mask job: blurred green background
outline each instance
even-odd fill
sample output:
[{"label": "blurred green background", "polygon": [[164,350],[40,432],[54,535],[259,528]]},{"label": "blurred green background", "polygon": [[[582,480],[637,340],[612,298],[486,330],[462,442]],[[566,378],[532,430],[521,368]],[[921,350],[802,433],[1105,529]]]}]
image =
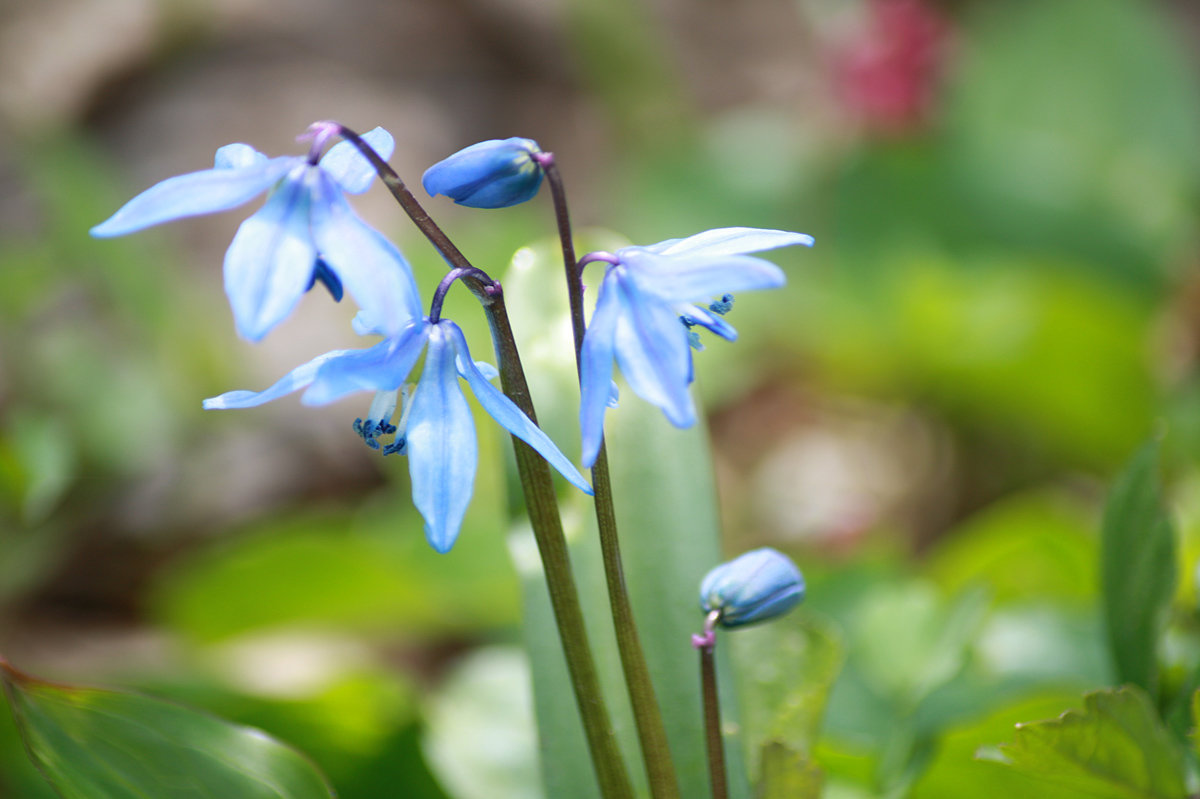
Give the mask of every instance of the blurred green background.
[{"label": "blurred green background", "polygon": [[[291,399],[246,412],[203,413],[199,400],[235,388],[261,388],[317,353],[354,344],[351,307],[314,294],[261,345],[237,341],[220,287],[219,264],[242,212],[198,219],[118,240],[92,241],[86,232],[136,192],[169,175],[207,167],[217,146],[243,140],[270,154],[300,152],[291,139],[316,119],[335,118],[360,131],[383,124],[398,140],[393,165],[415,187],[425,167],[477,139],[526,135],[558,155],[578,225],[648,243],[726,225],[775,227],[814,234],[814,250],[771,255],[790,275],[786,290],[736,299],[737,344],[707,339],[695,388],[708,407],[727,555],[766,543],[792,553],[810,580],[808,615],[845,657],[815,751],[831,797],[949,797],[989,779],[974,795],[1019,795],[975,749],[1009,739],[1013,722],[1052,716],[1077,703],[1081,689],[1112,683],[1098,609],[1098,515],[1108,482],[1144,439],[1164,431],[1168,499],[1182,535],[1181,573],[1163,679],[1184,681],[1200,650],[1195,567],[1200,548],[1200,287],[1196,217],[1200,185],[1200,8],[1186,0],[955,0],[353,0],[7,0],[0,36],[0,653],[28,671],[66,681],[141,688],[260,727],[308,752],[345,797],[537,797],[533,744],[520,639],[520,588],[509,558],[503,439],[481,421],[481,470],[462,538],[447,557],[429,550],[408,499],[406,463],[367,451],[349,430],[368,398],[312,410]],[[439,198],[427,206],[478,266],[502,275],[517,249],[553,234],[547,198],[504,212],[466,212]],[[364,216],[403,246],[427,294],[443,266],[377,187],[358,205]],[[52,797],[24,760],[8,715],[0,713],[0,797]],[[483,358],[486,332],[465,291],[447,303]]]}]

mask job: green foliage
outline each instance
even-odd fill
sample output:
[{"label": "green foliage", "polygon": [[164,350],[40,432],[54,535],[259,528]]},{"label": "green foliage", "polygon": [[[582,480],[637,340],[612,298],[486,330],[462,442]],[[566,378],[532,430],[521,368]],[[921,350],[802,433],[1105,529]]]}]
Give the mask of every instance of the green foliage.
[{"label": "green foliage", "polygon": [[755,799],[817,799],[821,794],[821,771],[807,758],[780,742],[770,742],[764,746],[761,758],[761,772]]},{"label": "green foliage", "polygon": [[[700,710],[700,685],[695,652],[688,643],[688,631],[698,631],[703,621],[698,604],[699,581],[720,560],[719,523],[713,497],[711,457],[704,429],[678,430],[665,423],[658,409],[632,397],[609,413],[606,430],[626,580],[684,796],[701,795],[708,790]],[[526,573],[526,636],[533,655],[533,671],[547,795],[580,790],[578,774],[590,772],[573,711],[562,698],[569,695],[557,639],[549,620],[545,583],[534,564]],[[627,706],[612,630],[594,517],[590,501],[572,509],[578,520],[571,535],[571,555],[585,607],[594,609],[587,621],[609,699],[636,779],[641,778],[640,756],[635,753],[632,722],[621,709]],[[522,338],[532,352],[541,353],[542,381],[574,381],[575,367],[569,341],[552,328]],[[562,281],[560,256],[551,248],[541,248],[521,254],[513,283]],[[723,714],[729,729],[737,729],[736,692],[726,653],[719,653]],[[727,735],[728,768],[734,796],[744,796],[748,785],[737,735]],[[522,300],[516,298],[510,312],[514,319],[529,318]],[[557,319],[553,303],[539,307],[536,318]],[[541,408],[539,386],[534,385],[535,401]],[[568,433],[565,440],[577,440],[577,434]]]},{"label": "green foliage", "polygon": [[1183,799],[1187,794],[1184,780],[1183,759],[1176,742],[1159,720],[1153,705],[1145,693],[1135,686],[1085,695],[1083,711],[1069,711],[1056,719],[1017,725],[1014,742],[1001,747],[998,753],[987,754],[1021,773],[1103,799]]},{"label": "green foliage", "polygon": [[1085,507],[1060,493],[1040,491],[1004,498],[965,520],[930,553],[927,565],[928,574],[947,592],[956,592],[977,584],[985,584],[997,602],[1013,602],[1050,600],[1081,605],[1091,602],[1098,582],[1093,525]]},{"label": "green foliage", "polygon": [[516,582],[504,559],[503,543],[479,517],[478,509],[469,516],[463,532],[473,544],[440,557],[424,541],[420,518],[409,505],[395,506],[391,500],[352,517],[343,514],[311,512],[295,519],[280,519],[199,555],[163,579],[155,598],[158,615],[171,627],[198,641],[217,641],[252,632],[297,626],[352,627],[367,631],[390,630],[412,636],[484,629],[513,623],[517,608]]},{"label": "green foliage", "polygon": [[[777,254],[792,284],[785,292],[740,295],[729,320],[742,334],[735,346],[705,334],[695,389],[715,411],[727,544],[765,539],[754,458],[821,418],[809,411],[863,404],[890,418],[911,416],[936,433],[938,470],[872,528],[814,542],[787,541],[811,582],[807,608],[777,623],[722,636],[719,654],[736,797],[859,799],[1182,797],[1181,743],[1195,724],[1200,647],[1195,568],[1200,543],[1183,494],[1195,493],[1200,419],[1192,326],[1200,150],[1200,91],[1190,59],[1161,4],[1109,0],[953,4],[956,48],[931,128],[883,141],[840,128],[838,108],[792,109],[746,97],[717,118],[691,115],[672,64],[673,32],[635,3],[572,0],[564,8],[570,56],[593,93],[573,107],[612,112],[592,130],[606,164],[562,164],[574,198],[588,172],[601,178],[576,205],[643,243],[729,223],[803,229],[819,240],[812,252]],[[213,264],[199,293],[165,232],[97,244],[84,233],[128,195],[83,138],[67,133],[13,141],[10,179],[21,224],[0,235],[0,629],[22,619],[22,598],[38,611],[81,608],[96,598],[71,582],[99,545],[119,547],[133,578],[116,611],[177,656],[121,663],[118,679],[281,736],[310,754],[346,799],[409,796],[537,795],[537,765],[548,798],[591,799],[594,788],[541,581],[520,532],[512,536],[520,580],[504,553],[511,512],[498,471],[509,445],[480,424],[483,461],[462,541],[448,557],[427,550],[396,458],[344,496],[265,498],[228,530],[188,516],[213,497],[195,451],[212,433],[262,435],[261,416],[200,418],[199,397],[238,385]],[[610,427],[629,583],[688,799],[706,795],[695,660],[686,635],[700,627],[695,583],[723,555],[705,430],[679,431],[627,391]],[[568,453],[578,445],[576,392],[556,242],[541,241],[519,255],[504,282],[542,424]],[[19,715],[42,747],[76,745],[63,731],[127,735],[127,718],[188,712],[138,697],[15,682]],[[593,642],[631,771],[641,775],[613,643],[588,503],[566,513]],[[281,698],[262,685],[282,682],[269,666],[228,665],[282,635],[332,635],[371,652],[371,668],[349,669]],[[489,270],[518,244],[548,232],[542,199],[499,216],[430,206],[457,242]],[[0,795],[47,799],[55,794],[28,763],[11,718],[0,715]],[[147,529],[119,530],[176,464],[195,490]],[[1113,488],[1101,525],[1096,487],[1164,415],[1170,420],[1161,485],[1158,444],[1143,447]],[[525,672],[512,651],[477,647],[512,637],[522,610],[540,749],[521,710]],[[474,299],[455,289],[447,313],[462,320],[478,358],[489,357]],[[415,236],[402,243],[427,287],[445,267]],[[181,724],[245,741],[246,730],[204,716]],[[81,747],[55,761],[65,780],[89,768]],[[1082,710],[1050,722],[1087,690],[1124,682],[1141,687],[1090,694]],[[816,3],[799,3],[813,41],[825,44]],[[614,249],[626,241],[589,231],[579,249]],[[1177,549],[1166,507],[1178,509],[1185,543]],[[271,749],[270,762],[301,762],[287,750]],[[90,113],[114,136],[119,123]]]},{"label": "green foliage", "polygon": [[953,163],[949,171],[963,188],[968,216],[977,228],[1016,247],[1055,251],[1078,256],[1095,272],[1132,287],[1162,286],[1168,254],[1192,230],[1194,188],[1200,169],[1195,143],[1200,137],[1200,91],[1177,32],[1170,29],[1170,18],[1155,4],[1117,0],[1070,0],[1052,3],[980,4],[968,27],[973,37],[947,110]]},{"label": "green foliage", "polygon": [[722,644],[732,647],[741,703],[742,735],[749,772],[756,777],[757,797],[819,796],[821,773],[813,758],[826,701],[842,664],[843,653],[839,633],[828,622],[802,612],[794,612],[767,625],[738,630],[722,637]]},{"label": "green foliage", "polygon": [[161,799],[210,799],[216,795],[252,799],[328,799],[335,794],[311,763],[295,751],[255,729],[238,726],[174,704],[134,694],[50,684],[15,671],[0,662],[0,678],[31,756],[64,799],[141,799],[152,796]]},{"label": "green foliage", "polygon": [[1119,681],[1136,683],[1153,696],[1158,692],[1158,657],[1160,636],[1174,591],[1176,573],[1175,556],[1175,532],[1164,507],[1159,475],[1158,443],[1150,442],[1140,450],[1113,487],[1106,507],[1102,529],[1102,599],[1108,634],[1109,649]]},{"label": "green foliage", "polygon": [[476,651],[456,665],[432,700],[425,747],[432,763],[455,799],[526,799],[538,780],[534,725],[532,717],[528,661],[519,650],[496,648]]}]

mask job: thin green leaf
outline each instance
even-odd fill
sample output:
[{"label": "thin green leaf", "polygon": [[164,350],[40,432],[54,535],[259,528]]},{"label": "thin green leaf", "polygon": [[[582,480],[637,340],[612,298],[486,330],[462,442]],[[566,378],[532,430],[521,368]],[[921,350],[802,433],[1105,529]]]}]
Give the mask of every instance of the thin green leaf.
[{"label": "thin green leaf", "polygon": [[1119,681],[1136,683],[1155,696],[1158,683],[1157,649],[1160,633],[1175,586],[1176,576],[1175,533],[1165,510],[1158,473],[1158,444],[1153,440],[1140,450],[1112,488],[1102,523],[1102,598],[1110,651]]},{"label": "thin green leaf", "polygon": [[198,711],[138,694],[51,684],[20,673],[0,660],[0,678],[30,756],[63,799],[326,799],[335,795],[313,764],[296,751],[253,728],[236,725]]}]

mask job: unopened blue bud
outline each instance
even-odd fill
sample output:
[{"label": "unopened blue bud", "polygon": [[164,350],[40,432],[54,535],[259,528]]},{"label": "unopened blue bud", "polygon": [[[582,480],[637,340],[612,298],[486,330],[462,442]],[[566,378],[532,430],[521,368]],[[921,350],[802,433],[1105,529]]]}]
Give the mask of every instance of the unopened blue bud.
[{"label": "unopened blue bud", "polygon": [[706,613],[719,612],[717,623],[725,627],[736,627],[766,620],[787,612],[803,599],[805,591],[805,581],[800,571],[788,557],[772,548],[761,548],[746,553],[732,561],[717,566],[704,577],[700,590],[700,605]]},{"label": "unopened blue bud", "polygon": [[534,140],[514,137],[509,139],[484,141],[465,148],[429,168],[424,174],[422,183],[429,196],[446,195],[461,205],[478,208],[503,208],[524,202],[535,196],[543,179],[543,170],[536,157],[543,154]]}]

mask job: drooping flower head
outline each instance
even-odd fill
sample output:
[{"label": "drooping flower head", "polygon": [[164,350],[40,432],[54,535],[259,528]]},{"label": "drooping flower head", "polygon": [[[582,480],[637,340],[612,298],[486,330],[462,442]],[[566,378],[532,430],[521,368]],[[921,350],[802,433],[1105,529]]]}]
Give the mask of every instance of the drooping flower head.
[{"label": "drooping flower head", "polygon": [[452,155],[429,168],[424,174],[422,183],[429,196],[446,195],[461,205],[477,208],[500,208],[520,204],[535,196],[543,180],[543,171],[537,160],[542,154],[538,144],[530,139],[513,137],[501,140],[489,140],[472,145]]},{"label": "drooping flower head", "polygon": [[[580,262],[600,261],[608,264],[581,350],[581,399],[580,416],[584,465],[591,466],[596,459],[603,436],[603,420],[611,396],[614,359],[635,394],[661,408],[668,419],[679,428],[694,425],[697,415],[688,389],[693,377],[689,328],[697,324],[732,342],[737,332],[721,318],[733,300],[726,295],[744,290],[774,288],[785,284],[784,274],[775,264],[746,254],[793,245],[812,246],[813,238],[801,233],[751,228],[714,229],[683,239],[672,239],[645,247],[629,246],[614,253],[591,253]],[[716,304],[707,305],[713,297],[721,298]]]},{"label": "drooping flower head", "polygon": [[[376,391],[367,419],[356,421],[355,428],[369,444],[381,449],[377,437],[394,433],[395,441],[382,447],[384,453],[407,453],[415,506],[424,518],[427,541],[439,552],[447,552],[455,541],[472,494],[477,462],[477,443],[472,415],[457,378],[464,377],[483,409],[504,428],[530,445],[571,483],[591,495],[589,484],[544,432],[487,379],[481,366],[473,361],[459,326],[444,317],[433,323],[428,317],[411,320],[397,333],[366,350],[335,350],[304,364],[263,392],[235,391],[204,401],[205,409],[251,408],[303,389],[302,403],[313,405],[327,404],[355,391]],[[422,351],[425,355],[424,368],[415,389],[403,405],[398,423],[391,424],[400,394]]]},{"label": "drooping flower head", "polygon": [[[291,312],[303,294],[319,281],[339,300],[343,288],[391,333],[421,312],[411,271],[399,250],[357,216],[346,201],[345,193],[363,193],[376,175],[368,161],[349,143],[340,142],[319,158],[321,148],[335,131],[331,123],[319,123],[312,128],[313,147],[309,155],[270,158],[244,143],[229,144],[217,150],[213,168],[169,178],[142,192],[90,232],[97,237],[120,236],[171,220],[233,209],[268,191],[267,203],[240,226],[226,254],[224,264],[225,287],[239,334],[256,342]],[[378,127],[362,137],[386,159],[394,147],[392,135]]]},{"label": "drooping flower head", "polygon": [[731,628],[767,620],[786,613],[802,601],[805,593],[805,581],[800,571],[788,557],[772,548],[764,547],[746,553],[713,569],[703,578],[700,589],[700,606],[707,613],[717,612],[716,623],[724,627]]}]

